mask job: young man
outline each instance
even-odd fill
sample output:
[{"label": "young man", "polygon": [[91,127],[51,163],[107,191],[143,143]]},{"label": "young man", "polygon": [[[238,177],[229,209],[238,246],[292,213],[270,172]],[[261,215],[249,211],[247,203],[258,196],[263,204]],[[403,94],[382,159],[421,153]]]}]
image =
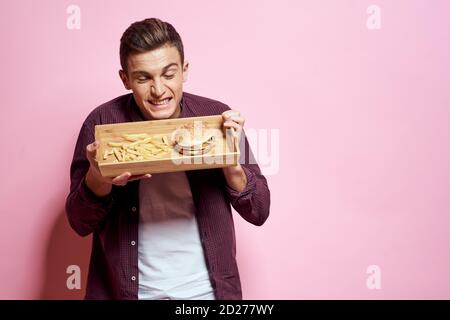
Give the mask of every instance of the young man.
[{"label": "young man", "polygon": [[[262,225],[269,215],[270,195],[266,180],[255,163],[243,132],[244,119],[240,113],[217,101],[183,92],[183,82],[187,80],[188,64],[184,59],[183,45],[180,37],[171,24],[153,18],[133,23],[122,35],[120,49],[120,58],[122,69],[118,72],[126,89],[133,93],[121,96],[98,107],[91,112],[83,124],[77,142],[71,167],[71,187],[66,202],[66,209],[69,221],[73,229],[82,236],[94,233],[86,296],[87,299],[241,299],[242,295],[238,270],[235,257],[235,235],[230,203],[245,220],[255,225]],[[224,168],[137,176],[125,172],[114,179],[101,177],[95,157],[98,144],[94,137],[94,125],[148,120],[223,114],[224,119],[224,129],[234,128],[245,145],[239,165]]]}]

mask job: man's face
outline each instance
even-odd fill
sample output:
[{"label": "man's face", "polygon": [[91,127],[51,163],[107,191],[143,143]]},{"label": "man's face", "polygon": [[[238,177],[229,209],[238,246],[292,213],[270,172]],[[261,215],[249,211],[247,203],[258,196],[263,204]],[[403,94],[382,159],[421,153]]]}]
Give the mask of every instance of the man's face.
[{"label": "man's face", "polygon": [[173,118],[179,116],[180,109],[179,106],[182,96],[183,88],[183,82],[187,80],[188,62],[182,65],[180,56],[175,46],[166,45],[157,49],[143,53],[133,54],[128,57],[128,71],[120,70],[119,74],[127,90],[132,90],[134,98],[142,113],[147,120]]}]

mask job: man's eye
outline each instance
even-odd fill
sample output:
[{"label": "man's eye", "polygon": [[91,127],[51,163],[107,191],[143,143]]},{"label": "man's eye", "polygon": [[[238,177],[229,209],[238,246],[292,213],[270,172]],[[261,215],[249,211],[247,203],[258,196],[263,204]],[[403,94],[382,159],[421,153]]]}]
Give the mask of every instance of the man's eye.
[{"label": "man's eye", "polygon": [[143,82],[147,81],[147,78],[145,77],[140,77],[137,79],[139,83],[143,83]]},{"label": "man's eye", "polygon": [[165,75],[163,76],[167,79],[171,79],[176,75],[174,74],[170,74],[169,75]]}]

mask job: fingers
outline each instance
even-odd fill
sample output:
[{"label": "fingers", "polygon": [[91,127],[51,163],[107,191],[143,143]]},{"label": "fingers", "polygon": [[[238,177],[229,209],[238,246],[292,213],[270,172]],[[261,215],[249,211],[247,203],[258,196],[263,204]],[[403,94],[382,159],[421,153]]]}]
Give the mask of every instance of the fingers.
[{"label": "fingers", "polygon": [[231,121],[227,121],[225,122],[224,122],[223,126],[226,128],[233,128],[237,131],[240,131],[242,127],[240,127],[242,126],[238,124],[235,122]]},{"label": "fingers", "polygon": [[244,125],[245,119],[243,117],[235,115],[233,115],[228,117],[224,120],[227,121],[232,121],[237,123],[242,126]]},{"label": "fingers", "polygon": [[142,174],[144,175],[139,175],[131,176],[128,180],[128,181],[132,181],[136,180],[143,179],[151,178],[151,174]]},{"label": "fingers", "polygon": [[228,110],[221,114],[223,115],[224,121],[223,125],[225,129],[231,129],[232,131],[233,136],[238,136],[241,132],[245,122],[245,119],[241,116],[239,111],[233,110]]},{"label": "fingers", "polygon": [[224,112],[223,111],[222,115],[226,121],[229,117],[234,116],[240,116],[240,112],[236,110],[228,110]]},{"label": "fingers", "polygon": [[230,120],[228,120],[224,122],[223,126],[227,131],[230,130],[233,137],[239,137],[239,136],[241,133],[242,129],[242,125]]},{"label": "fingers", "polygon": [[150,174],[136,175],[132,176],[130,172],[126,172],[112,179],[112,184],[119,186],[125,186],[128,182],[141,179],[150,178],[151,176]]},{"label": "fingers", "polygon": [[124,186],[127,184],[128,180],[131,176],[131,173],[127,172],[124,173],[112,179],[112,184],[119,186]]}]

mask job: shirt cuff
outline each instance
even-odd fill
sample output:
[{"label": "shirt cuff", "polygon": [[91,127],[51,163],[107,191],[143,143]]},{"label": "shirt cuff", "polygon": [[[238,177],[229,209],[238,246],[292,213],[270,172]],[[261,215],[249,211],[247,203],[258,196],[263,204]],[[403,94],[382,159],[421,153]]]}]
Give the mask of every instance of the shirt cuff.
[{"label": "shirt cuff", "polygon": [[232,199],[236,199],[244,197],[253,191],[256,185],[256,178],[254,173],[244,165],[241,165],[247,178],[247,183],[244,189],[240,192],[237,191],[232,188],[226,183],[226,189],[229,195]]}]

